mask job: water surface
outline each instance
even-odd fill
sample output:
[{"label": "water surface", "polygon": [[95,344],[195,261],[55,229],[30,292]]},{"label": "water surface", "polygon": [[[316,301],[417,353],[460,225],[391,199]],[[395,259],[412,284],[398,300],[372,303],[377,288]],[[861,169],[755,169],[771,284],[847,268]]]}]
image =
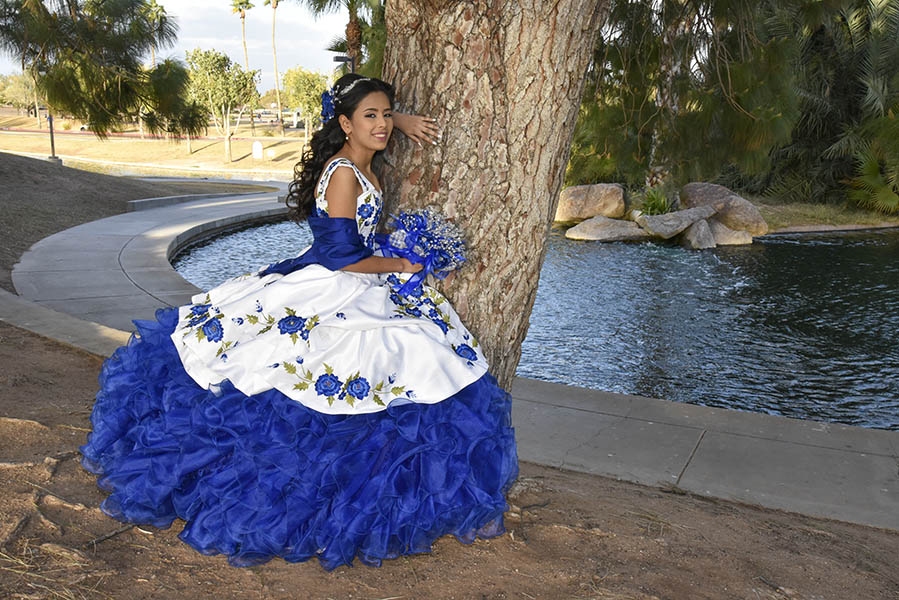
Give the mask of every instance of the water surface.
[{"label": "water surface", "polygon": [[[899,230],[837,234],[799,234],[758,237],[753,245],[696,252],[673,245],[575,242],[563,238],[561,229],[552,231],[518,375],[614,392],[803,418],[899,430]],[[295,254],[313,239],[308,227],[286,222],[252,227],[191,248],[175,259],[175,268],[188,280],[205,290],[230,277]]]}]

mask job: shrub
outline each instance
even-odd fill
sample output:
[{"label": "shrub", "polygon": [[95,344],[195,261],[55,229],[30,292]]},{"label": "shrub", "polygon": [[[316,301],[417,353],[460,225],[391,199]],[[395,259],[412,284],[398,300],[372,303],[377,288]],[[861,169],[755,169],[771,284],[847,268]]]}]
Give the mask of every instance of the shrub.
[{"label": "shrub", "polygon": [[643,195],[643,199],[641,209],[644,214],[649,215],[658,215],[670,212],[672,208],[672,204],[663,190],[658,187],[652,187],[646,189]]}]

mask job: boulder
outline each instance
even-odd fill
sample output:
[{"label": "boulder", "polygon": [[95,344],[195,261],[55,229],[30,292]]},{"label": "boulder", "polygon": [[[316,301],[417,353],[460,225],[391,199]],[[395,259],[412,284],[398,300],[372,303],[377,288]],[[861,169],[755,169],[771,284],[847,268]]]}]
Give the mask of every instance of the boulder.
[{"label": "boulder", "polygon": [[633,222],[608,218],[601,216],[597,216],[582,222],[566,231],[565,237],[573,240],[616,241],[644,241],[650,239],[650,235]]},{"label": "boulder", "polygon": [[740,245],[751,244],[753,237],[748,231],[739,231],[731,229],[718,220],[718,217],[708,219],[708,226],[716,244],[719,245]]},{"label": "boulder", "polygon": [[693,249],[708,249],[716,247],[716,239],[712,233],[708,221],[704,219],[695,222],[688,227],[683,233],[680,240],[685,247]]},{"label": "boulder", "polygon": [[722,224],[733,230],[748,232],[752,235],[765,235],[768,231],[768,226],[758,210],[753,204],[723,186],[709,183],[695,182],[684,186],[680,192],[680,202],[682,207],[689,208],[704,206],[715,206],[719,212],[716,216]]},{"label": "boulder", "polygon": [[637,224],[652,235],[665,239],[669,239],[682,232],[695,222],[705,219],[714,215],[716,211],[713,206],[701,206],[690,209],[676,211],[660,215],[649,215],[641,214],[636,219]]},{"label": "boulder", "polygon": [[616,218],[624,217],[625,212],[624,189],[620,184],[593,184],[589,185],[572,186],[563,190],[560,197],[554,220],[558,222],[577,222],[597,216]]}]

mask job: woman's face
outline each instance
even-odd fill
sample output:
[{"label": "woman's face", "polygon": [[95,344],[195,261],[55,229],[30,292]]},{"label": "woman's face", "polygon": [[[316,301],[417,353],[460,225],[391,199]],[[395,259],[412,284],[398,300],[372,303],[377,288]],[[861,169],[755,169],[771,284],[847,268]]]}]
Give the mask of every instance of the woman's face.
[{"label": "woman's face", "polygon": [[363,98],[358,105],[350,120],[341,115],[341,125],[349,140],[353,144],[368,150],[379,151],[385,149],[393,128],[392,111],[388,97],[384,92],[372,92]]}]

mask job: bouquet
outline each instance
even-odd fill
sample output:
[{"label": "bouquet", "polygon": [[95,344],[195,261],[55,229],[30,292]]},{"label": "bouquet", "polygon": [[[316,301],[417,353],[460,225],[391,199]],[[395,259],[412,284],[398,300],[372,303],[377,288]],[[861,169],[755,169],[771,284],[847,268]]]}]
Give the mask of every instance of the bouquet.
[{"label": "bouquet", "polygon": [[461,230],[440,213],[430,208],[402,212],[398,215],[392,215],[388,225],[396,229],[391,233],[380,238],[380,245],[386,254],[408,259],[411,262],[423,265],[423,269],[410,277],[397,292],[402,295],[407,295],[418,287],[428,275],[433,275],[439,279],[443,279],[453,270],[458,268],[466,259],[466,247]]}]

